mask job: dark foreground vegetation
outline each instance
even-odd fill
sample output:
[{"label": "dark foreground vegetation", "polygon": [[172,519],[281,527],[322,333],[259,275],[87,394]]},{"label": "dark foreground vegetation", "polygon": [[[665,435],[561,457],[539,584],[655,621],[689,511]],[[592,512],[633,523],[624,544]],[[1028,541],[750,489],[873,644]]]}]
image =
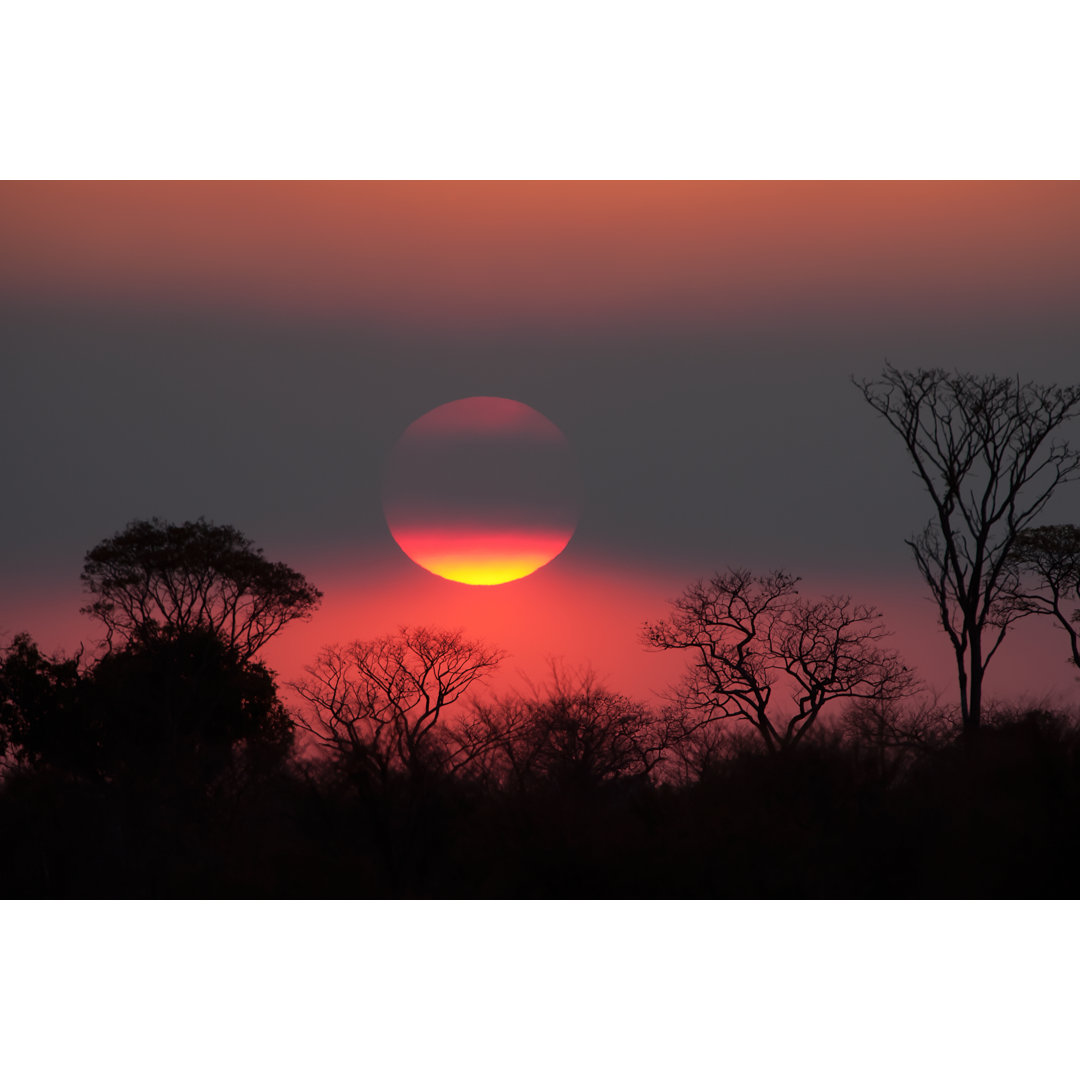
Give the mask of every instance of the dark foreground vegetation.
[{"label": "dark foreground vegetation", "polygon": [[23,637],[9,649],[3,667],[7,767],[0,793],[0,893],[8,897],[1036,897],[1074,895],[1080,885],[1080,724],[1077,716],[1045,709],[993,710],[975,740],[960,738],[960,716],[934,705],[856,705],[782,754],[768,753],[762,740],[686,727],[582,678],[558,677],[548,688],[458,712],[459,722],[440,719],[410,752],[404,741],[382,753],[370,738],[335,752],[307,733],[309,753],[296,754],[296,729],[265,668],[230,651],[211,633],[159,634],[107,656],[83,673],[74,661],[49,661]]}]

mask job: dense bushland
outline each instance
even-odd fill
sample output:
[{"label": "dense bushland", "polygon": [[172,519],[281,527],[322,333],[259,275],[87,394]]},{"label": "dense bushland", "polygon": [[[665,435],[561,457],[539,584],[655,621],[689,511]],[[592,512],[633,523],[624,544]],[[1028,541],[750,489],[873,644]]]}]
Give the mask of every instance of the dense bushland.
[{"label": "dense bushland", "polygon": [[433,732],[431,752],[371,769],[369,756],[304,740],[265,668],[199,631],[136,642],[90,665],[46,658],[24,637],[11,644],[0,670],[5,769],[0,792],[0,893],[9,897],[749,897],[1063,896],[1076,892],[1080,835],[1080,715],[1038,706],[991,709],[976,741],[961,739],[956,711],[917,700],[876,707],[861,702],[817,728],[789,752],[777,756],[736,730],[711,734],[703,751],[700,729],[566,672],[527,694],[465,703]]}]

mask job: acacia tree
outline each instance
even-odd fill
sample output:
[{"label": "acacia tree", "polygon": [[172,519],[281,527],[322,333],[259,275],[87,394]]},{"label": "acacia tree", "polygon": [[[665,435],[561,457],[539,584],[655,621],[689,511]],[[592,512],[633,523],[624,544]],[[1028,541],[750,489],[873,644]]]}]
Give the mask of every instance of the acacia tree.
[{"label": "acacia tree", "polygon": [[938,617],[952,644],[957,667],[963,730],[968,735],[978,730],[982,713],[982,691],[985,671],[1012,622],[1025,612],[1008,603],[1009,557],[1019,534],[1033,521],[1059,485],[1080,475],[1080,455],[1065,442],[1050,441],[1055,430],[1080,411],[1080,387],[1043,386],[1004,377],[928,370],[902,371],[888,364],[879,380],[854,380],[868,402],[902,438],[917,474],[933,502],[935,514],[922,532],[907,541],[938,608]]},{"label": "acacia tree", "polygon": [[899,695],[910,691],[913,677],[895,654],[878,646],[887,633],[875,608],[853,604],[849,597],[829,597],[813,602],[799,597],[797,577],[782,571],[758,576],[745,569],[735,569],[689,586],[672,604],[672,612],[666,619],[644,626],[644,641],[661,650],[678,649],[693,653],[694,660],[677,695],[682,707],[703,726],[733,719],[747,721],[759,734],[770,754],[793,748],[811,728],[826,704],[834,700]]},{"label": "acacia tree", "polygon": [[393,635],[324,648],[304,679],[291,685],[307,705],[297,721],[341,762],[384,784],[395,772],[415,776],[432,769],[454,770],[470,751],[480,752],[474,743],[453,745],[445,730],[446,711],[499,664],[505,654],[464,637],[461,631],[403,627]]},{"label": "acacia tree", "polygon": [[81,579],[95,600],[81,610],[104,623],[109,648],[118,635],[125,643],[149,636],[164,628],[181,633],[201,628],[213,631],[244,660],[249,659],[290,621],[310,618],[323,594],[296,571],[281,562],[271,562],[237,529],[200,520],[176,525],[154,518],[135,522],[87,552]]},{"label": "acacia tree", "polygon": [[[1072,525],[1041,526],[1020,532],[1010,552],[1008,566],[1013,571],[1005,596],[1005,602],[1015,610],[1025,614],[1040,614],[1052,617],[1068,634],[1071,651],[1071,662],[1080,669],[1080,528]],[[1076,610],[1066,611],[1077,603]]]}]

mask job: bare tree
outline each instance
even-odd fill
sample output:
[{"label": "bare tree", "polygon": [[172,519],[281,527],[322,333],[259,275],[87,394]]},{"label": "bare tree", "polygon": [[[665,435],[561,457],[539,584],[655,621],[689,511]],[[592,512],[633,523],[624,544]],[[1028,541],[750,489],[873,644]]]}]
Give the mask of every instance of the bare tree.
[{"label": "bare tree", "polygon": [[661,761],[675,731],[669,717],[602,685],[590,670],[570,671],[553,663],[550,684],[478,705],[474,721],[490,732],[488,745],[493,749],[491,767],[499,779],[524,789],[538,782],[551,783],[564,790],[590,790],[612,780],[649,776]]},{"label": "bare tree", "polygon": [[[1071,662],[1080,669],[1080,528],[1072,525],[1055,525],[1024,530],[1018,534],[1009,555],[1008,568],[1013,571],[1005,595],[1005,602],[1014,610],[1027,614],[1042,614],[1052,617],[1068,634],[1071,651]],[[1076,610],[1066,611],[1076,603]]]},{"label": "bare tree", "polygon": [[[914,678],[893,651],[882,650],[878,643],[888,635],[875,608],[853,604],[848,597],[830,597],[811,602],[799,597],[796,577],[784,572],[758,576],[740,568],[693,584],[674,602],[671,616],[645,627],[643,640],[654,648],[688,650],[695,659],[677,693],[683,710],[704,725],[736,719],[747,721],[759,734],[770,754],[794,747],[812,727],[826,704],[839,699],[870,698],[909,692]],[[781,688],[790,691],[785,700]]]},{"label": "bare tree", "polygon": [[911,764],[926,757],[954,740],[960,728],[959,709],[955,706],[942,706],[934,695],[917,700],[907,701],[893,697],[869,698],[852,702],[841,717],[840,729],[846,742],[858,752],[870,755],[879,779],[892,780]]},{"label": "bare tree", "polygon": [[177,525],[154,519],[130,523],[125,529],[87,552],[81,579],[95,600],[81,610],[104,623],[109,647],[117,635],[127,642],[166,629],[182,633],[201,628],[212,630],[246,661],[290,621],[309,618],[323,595],[299,573],[281,562],[271,563],[241,532],[230,526],[218,526],[202,519]]},{"label": "bare tree", "polygon": [[465,638],[461,631],[402,627],[395,635],[324,648],[304,679],[291,685],[308,705],[298,723],[340,759],[382,783],[397,772],[414,775],[433,769],[453,771],[470,752],[478,753],[480,748],[468,741],[456,745],[446,730],[446,711],[502,661],[504,653]]},{"label": "bare tree", "polygon": [[1008,585],[1008,560],[1019,533],[1033,521],[1059,485],[1080,475],[1080,454],[1063,442],[1050,442],[1051,435],[1080,409],[1080,387],[1043,386],[1014,379],[930,370],[901,371],[888,364],[879,380],[855,381],[867,401],[902,438],[916,472],[934,503],[935,515],[922,532],[907,542],[938,608],[939,619],[953,646],[957,667],[964,734],[977,731],[981,721],[984,673],[1010,625],[1022,612],[1003,603]]}]

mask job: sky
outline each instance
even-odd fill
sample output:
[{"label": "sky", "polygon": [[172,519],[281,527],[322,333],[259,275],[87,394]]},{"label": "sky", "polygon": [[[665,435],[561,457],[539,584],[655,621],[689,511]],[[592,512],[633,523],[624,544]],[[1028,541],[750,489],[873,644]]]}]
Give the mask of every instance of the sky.
[{"label": "sky", "polygon": [[[645,651],[639,634],[691,580],[734,566],[799,573],[807,594],[846,593],[882,609],[901,654],[947,697],[952,694],[952,661],[904,542],[928,520],[930,508],[895,435],[850,382],[893,365],[1005,373],[1053,383],[1075,380],[1080,330],[1080,184],[1065,182],[614,182],[5,183],[0,189],[0,322],[5,369],[0,449],[9,464],[0,550],[0,635],[27,630],[45,647],[71,649],[96,639],[77,580],[85,550],[137,518],[207,519],[240,527],[271,559],[289,562],[326,594],[313,622],[287,628],[265,653],[284,681],[298,677],[324,644],[378,636],[406,623],[457,626],[509,653],[496,688],[543,680],[552,660],[592,668],[612,687],[652,700],[676,679],[683,661]],[[577,460],[584,492],[577,530],[562,555],[529,577],[502,586],[471,586],[437,579],[404,557],[388,530],[379,486],[392,449],[408,426],[438,405],[474,395],[517,399],[560,428]],[[1075,681],[1052,628],[1031,623],[1015,630],[988,671],[989,696],[1075,695]],[[1080,484],[1058,492],[1043,521],[1080,521]]]}]

